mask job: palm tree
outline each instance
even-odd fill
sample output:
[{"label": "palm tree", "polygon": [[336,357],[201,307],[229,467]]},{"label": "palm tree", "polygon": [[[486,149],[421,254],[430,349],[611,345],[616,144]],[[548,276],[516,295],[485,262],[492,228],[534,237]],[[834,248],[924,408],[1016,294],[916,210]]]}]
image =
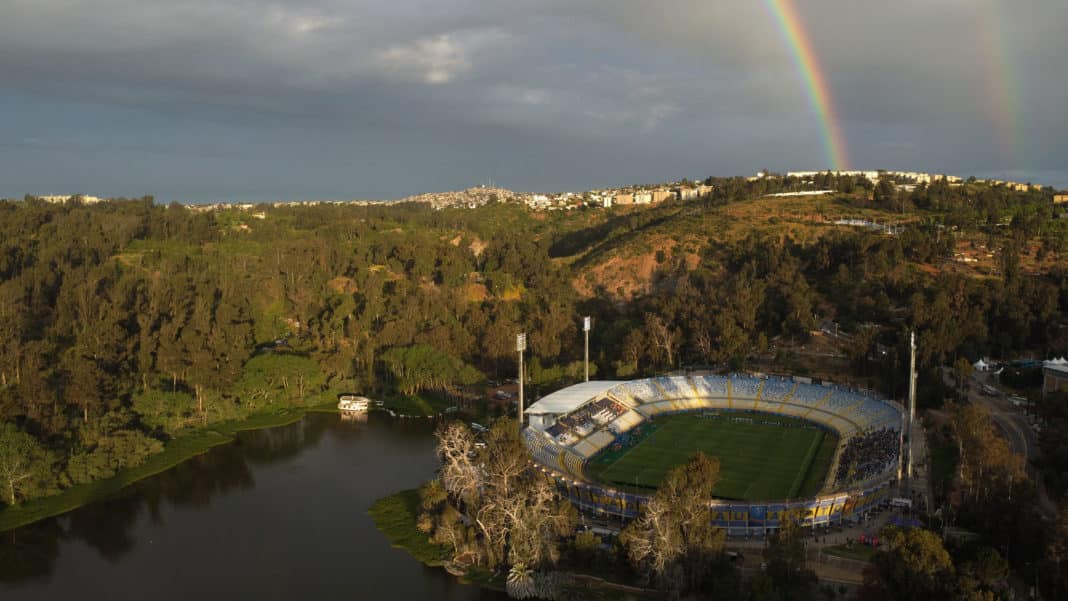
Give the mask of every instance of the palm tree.
[{"label": "palm tree", "polygon": [[510,570],[507,578],[506,587],[509,596],[516,599],[523,599],[532,598],[535,593],[534,589],[533,570],[529,568],[522,562],[517,562]]}]

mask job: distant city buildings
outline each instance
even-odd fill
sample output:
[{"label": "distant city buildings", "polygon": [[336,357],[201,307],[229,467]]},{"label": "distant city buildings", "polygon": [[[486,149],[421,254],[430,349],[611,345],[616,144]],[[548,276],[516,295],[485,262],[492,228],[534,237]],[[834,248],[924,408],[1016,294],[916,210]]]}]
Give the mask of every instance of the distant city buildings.
[{"label": "distant city buildings", "polygon": [[680,187],[674,189],[675,194],[679,200],[690,200],[696,198],[698,195],[698,191],[694,188],[685,187]]},{"label": "distant city buildings", "polygon": [[[833,173],[840,176],[862,177],[876,184],[884,175],[893,178],[918,184],[922,183],[927,184],[937,180],[945,180],[950,183],[959,183],[963,181],[960,177],[942,174],[934,174],[923,172],[871,170],[848,170],[844,171],[834,171]],[[794,177],[800,179],[812,179],[830,171],[796,171],[787,173],[787,177]]]},{"label": "distant city buildings", "polygon": [[[521,193],[502,188],[484,185],[457,191],[425,193],[396,200],[318,200],[259,203],[231,203],[191,204],[185,205],[190,211],[199,212],[231,209],[250,211],[255,207],[270,206],[277,208],[329,204],[342,204],[362,206],[377,206],[401,203],[426,203],[436,210],[450,208],[477,208],[493,202],[523,204],[531,209],[548,211],[635,206],[649,206],[673,200],[690,201],[711,195],[714,191],[714,186],[683,180],[679,182],[652,186],[639,185],[591,190],[579,193],[571,192],[547,193]],[[862,177],[873,183],[889,177],[898,191],[911,192],[919,185],[943,180],[954,186],[963,185],[963,179],[957,176],[906,171],[866,170],[843,171],[790,171],[785,176],[798,179],[814,188],[820,177],[830,173],[840,176]],[[73,201],[91,204],[105,200],[98,197],[77,194],[73,195],[41,195],[32,197],[47,202],[59,203]],[[1005,186],[1017,192],[1041,189],[1039,185],[999,180],[969,180],[996,186]],[[833,194],[834,190],[824,189],[799,190],[773,193],[765,197],[815,196]],[[1053,203],[1058,204],[1068,203],[1068,191],[1053,194]],[[777,176],[761,171],[746,180],[753,181]],[[261,210],[251,216],[263,220],[267,215]]]},{"label": "distant city buildings", "polygon": [[[965,181],[960,177],[951,175],[906,171],[878,170],[873,171],[869,170],[863,171],[851,170],[853,171],[837,171],[832,173],[842,176],[862,177],[876,184],[882,177],[888,177],[899,184],[899,189],[909,191],[919,184],[929,184],[935,181],[943,180],[952,185],[960,185]],[[1003,186],[1019,192],[1042,189],[1040,185],[1035,184],[993,179],[978,179],[977,182],[984,183],[994,186]],[[789,171],[786,176],[806,180],[811,180],[821,175],[828,173],[828,171]],[[762,172],[758,177],[763,177]]]},{"label": "distant city buildings", "polygon": [[73,195],[36,195],[32,197],[41,201],[52,203],[64,203],[70,201],[80,202],[86,204],[94,204],[104,200],[98,197],[81,194],[75,194]]}]

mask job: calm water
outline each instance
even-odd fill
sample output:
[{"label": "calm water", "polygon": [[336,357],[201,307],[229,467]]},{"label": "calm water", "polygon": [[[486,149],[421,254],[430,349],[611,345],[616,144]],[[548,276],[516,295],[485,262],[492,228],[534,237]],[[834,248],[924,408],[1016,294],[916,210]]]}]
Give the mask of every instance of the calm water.
[{"label": "calm water", "polygon": [[441,570],[426,568],[402,551],[390,547],[365,512],[375,500],[397,490],[415,487],[434,473],[432,426],[371,418],[369,423],[347,422],[332,414],[314,414],[293,425],[241,434],[237,442],[220,447],[164,473],[138,483],[113,498],[0,536],[0,600],[92,600],[283,599],[287,601],[309,599],[469,600],[498,598],[492,593],[461,583]]}]

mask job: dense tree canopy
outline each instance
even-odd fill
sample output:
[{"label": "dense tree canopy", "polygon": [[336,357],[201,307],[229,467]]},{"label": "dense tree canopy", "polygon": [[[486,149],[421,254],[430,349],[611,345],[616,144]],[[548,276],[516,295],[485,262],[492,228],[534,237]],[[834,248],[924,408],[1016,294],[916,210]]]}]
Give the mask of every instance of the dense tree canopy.
[{"label": "dense tree canopy", "polygon": [[[322,205],[203,211],[154,204],[151,198],[110,201],[91,206],[0,200],[0,419],[31,437],[51,458],[43,485],[23,493],[30,496],[119,470],[182,432],[267,409],[326,401],[338,392],[357,391],[378,395],[449,394],[487,378],[497,379],[514,371],[514,334],[528,331],[534,394],[581,378],[581,315],[593,315],[592,371],[600,377],[623,377],[699,364],[739,370],[757,355],[804,343],[819,324],[832,319],[849,336],[848,355],[858,375],[891,396],[900,396],[907,330],[919,332],[921,369],[986,354],[1005,355],[1023,350],[1064,354],[1068,348],[1056,325],[1068,309],[1068,269],[1056,266],[1036,275],[1020,262],[1067,248],[1068,228],[1053,217],[1048,191],[1013,192],[1001,186],[935,183],[874,194],[867,180],[822,173],[812,183],[782,177],[713,179],[714,193],[693,203],[667,202],[649,209],[536,214],[514,205],[494,203],[478,209],[433,210],[417,203],[386,206]],[[731,207],[768,193],[816,186],[840,191],[830,207],[913,215],[900,235],[824,226],[795,229],[737,222]],[[996,277],[978,278],[952,273],[932,277],[916,266],[946,260],[962,235],[981,240],[999,256]],[[642,252],[658,258],[643,288],[621,295],[601,269]]]}]

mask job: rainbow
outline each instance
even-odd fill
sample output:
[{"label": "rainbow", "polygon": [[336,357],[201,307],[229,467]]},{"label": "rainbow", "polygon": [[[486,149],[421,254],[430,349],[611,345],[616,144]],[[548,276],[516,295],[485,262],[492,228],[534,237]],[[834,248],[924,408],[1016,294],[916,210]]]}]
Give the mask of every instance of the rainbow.
[{"label": "rainbow", "polygon": [[820,121],[824,140],[824,146],[830,166],[835,171],[848,170],[848,155],[846,141],[836,116],[829,86],[817,58],[809,36],[792,0],[765,0],[765,3],[772,14],[785,40],[790,47],[793,61],[803,80],[810,102]]},{"label": "rainbow", "polygon": [[1004,17],[997,3],[992,0],[985,0],[976,4],[977,34],[978,57],[982,62],[981,66],[983,75],[988,115],[992,121],[996,142],[1002,158],[1006,163],[1005,167],[1012,168],[1012,162],[1019,158],[1021,148],[1019,132],[1019,99],[1015,92],[1021,88],[1014,79],[1015,71],[1009,57],[1008,46],[1003,30],[999,25]]}]

